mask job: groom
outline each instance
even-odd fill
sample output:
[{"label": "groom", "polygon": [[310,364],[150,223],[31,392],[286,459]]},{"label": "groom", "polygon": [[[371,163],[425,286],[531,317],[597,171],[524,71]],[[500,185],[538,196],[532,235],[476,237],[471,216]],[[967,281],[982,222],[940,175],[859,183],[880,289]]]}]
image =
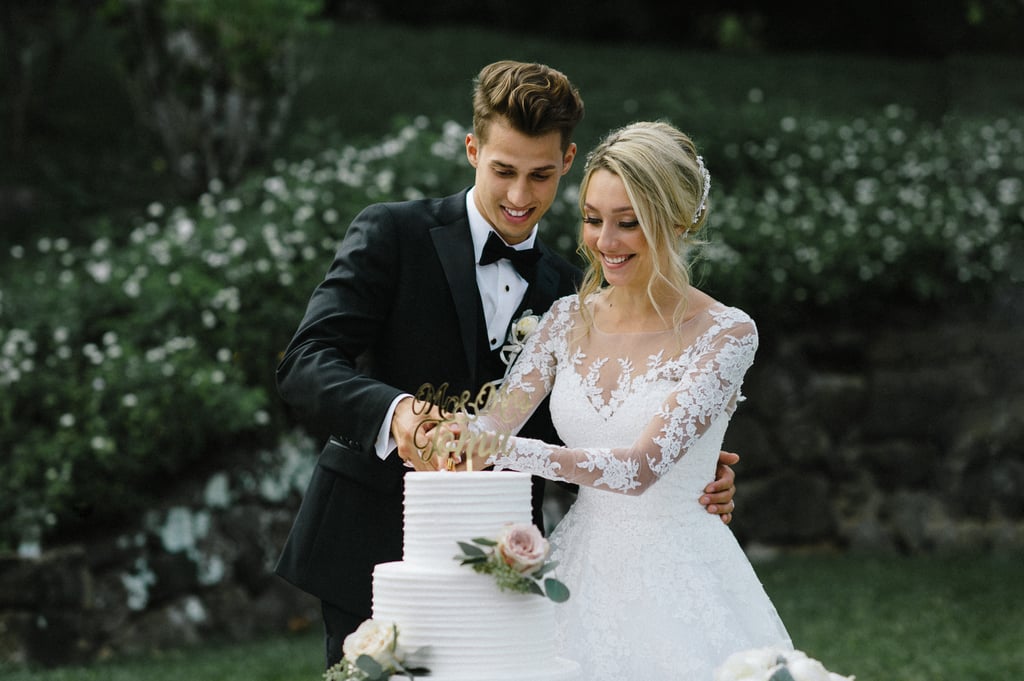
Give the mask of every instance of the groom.
[{"label": "groom", "polygon": [[[557,298],[574,293],[581,273],[538,239],[537,224],[556,198],[560,178],[570,170],[577,151],[571,135],[583,115],[583,101],[565,75],[544,65],[503,61],[486,66],[475,79],[473,133],[466,136],[466,154],[475,171],[475,186],[449,197],[369,206],[353,220],[323,282],[314,290],[305,314],[277,370],[280,395],[325,443],[276,570],[281,577],[322,600],[328,667],[340,660],[342,640],[371,614],[371,576],[375,564],[402,559],[403,474],[411,468],[427,467],[417,455],[415,434],[423,419],[421,404],[412,396],[422,384],[448,384],[448,394],[471,393],[505,373],[500,351],[512,322],[528,310],[542,315]],[[718,478],[700,501],[728,522],[733,505],[733,473],[724,463],[735,463],[735,456],[723,453]],[[545,404],[522,430],[522,435],[557,442]],[[534,479],[534,521],[541,527],[542,480]]]}]

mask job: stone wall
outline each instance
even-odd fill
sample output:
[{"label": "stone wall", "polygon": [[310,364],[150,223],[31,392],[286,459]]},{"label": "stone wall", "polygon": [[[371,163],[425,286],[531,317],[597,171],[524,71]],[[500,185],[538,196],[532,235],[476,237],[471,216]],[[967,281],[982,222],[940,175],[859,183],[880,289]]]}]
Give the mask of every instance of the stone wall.
[{"label": "stone wall", "polygon": [[1024,547],[1024,311],[1007,306],[984,318],[951,315],[937,321],[902,313],[896,321],[873,327],[849,324],[785,335],[762,331],[762,347],[743,389],[749,400],[741,404],[726,440],[726,448],[739,453],[735,532],[744,543],[777,546],[823,545],[848,550],[951,551],[1021,551]]},{"label": "stone wall", "polygon": [[272,574],[274,565],[289,530],[314,461],[313,443],[298,435],[283,442],[277,451],[259,453],[251,467],[217,473],[204,480],[182,484],[160,508],[152,509],[133,527],[36,552],[29,546],[18,556],[0,556],[0,660],[50,665],[85,662],[93,659],[172,649],[214,639],[244,641],[256,636],[320,627],[319,603]]},{"label": "stone wall", "polygon": [[[935,322],[909,316],[871,328],[845,322],[810,331],[780,333],[761,325],[761,348],[744,387],[745,395],[727,437],[726,448],[739,452],[737,511],[732,527],[748,550],[800,548],[916,552],[1024,550],[1024,317],[1018,309],[983,320],[951,316]],[[299,436],[260,456],[265,464],[257,469],[226,472],[181,487],[161,508],[153,509],[135,527],[83,542],[45,548],[34,555],[0,557],[0,660],[58,664],[183,646],[213,638],[243,640],[258,635],[320,626],[318,603],[271,574],[315,457],[314,444]],[[551,517],[560,514],[565,498],[554,496]]]}]

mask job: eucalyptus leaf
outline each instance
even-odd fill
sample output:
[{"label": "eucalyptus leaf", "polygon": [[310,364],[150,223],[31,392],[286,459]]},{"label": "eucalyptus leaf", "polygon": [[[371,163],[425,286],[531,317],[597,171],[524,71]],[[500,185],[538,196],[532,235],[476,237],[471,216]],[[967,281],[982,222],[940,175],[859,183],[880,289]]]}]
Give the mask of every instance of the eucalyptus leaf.
[{"label": "eucalyptus leaf", "polygon": [[363,654],[358,657],[356,661],[356,665],[367,677],[367,681],[381,681],[386,678],[384,667],[371,656]]},{"label": "eucalyptus leaf", "polygon": [[545,595],[543,590],[538,583],[532,580],[525,580],[525,583],[529,592],[542,596]]},{"label": "eucalyptus leaf", "polygon": [[796,681],[786,666],[782,666],[774,672],[768,681]]},{"label": "eucalyptus leaf", "polygon": [[471,541],[482,546],[486,546],[490,547],[497,546],[497,541],[491,539],[485,538],[476,538]]},{"label": "eucalyptus leaf", "polygon": [[547,597],[554,602],[559,603],[567,601],[570,596],[570,592],[567,586],[555,578],[547,578],[544,583]]},{"label": "eucalyptus leaf", "polygon": [[416,667],[406,666],[396,662],[395,667],[395,674],[400,674],[412,678],[430,675],[430,670],[425,667]]},{"label": "eucalyptus leaf", "polygon": [[406,667],[401,670],[406,674],[411,677],[430,676],[430,670],[425,667]]},{"label": "eucalyptus leaf", "polygon": [[459,541],[457,543],[466,556],[478,557],[479,556],[486,556],[485,552],[477,546],[464,542]]},{"label": "eucalyptus leaf", "polygon": [[534,577],[539,579],[544,575],[551,571],[558,566],[558,561],[552,561],[544,564],[533,573],[532,573]]}]

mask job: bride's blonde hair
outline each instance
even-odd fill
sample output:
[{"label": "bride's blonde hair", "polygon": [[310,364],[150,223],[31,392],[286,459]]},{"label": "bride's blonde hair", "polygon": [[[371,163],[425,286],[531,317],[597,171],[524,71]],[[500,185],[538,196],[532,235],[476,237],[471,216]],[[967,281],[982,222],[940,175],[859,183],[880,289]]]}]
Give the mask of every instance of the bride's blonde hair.
[{"label": "bride's blonde hair", "polygon": [[[667,322],[665,311],[661,309],[656,292],[667,290],[680,300],[671,312],[672,324],[677,329],[685,315],[687,294],[690,283],[688,258],[692,247],[700,243],[699,235],[704,227],[710,207],[707,194],[710,184],[710,177],[690,137],[667,122],[635,122],[608,134],[587,157],[579,195],[580,212],[584,215],[588,187],[594,172],[601,169],[610,171],[621,179],[653,257],[653,273],[647,287],[647,294],[659,316]],[[585,300],[601,289],[603,281],[601,263],[582,241],[582,224],[577,252],[588,263],[579,294],[581,311],[589,327],[593,322]]]}]

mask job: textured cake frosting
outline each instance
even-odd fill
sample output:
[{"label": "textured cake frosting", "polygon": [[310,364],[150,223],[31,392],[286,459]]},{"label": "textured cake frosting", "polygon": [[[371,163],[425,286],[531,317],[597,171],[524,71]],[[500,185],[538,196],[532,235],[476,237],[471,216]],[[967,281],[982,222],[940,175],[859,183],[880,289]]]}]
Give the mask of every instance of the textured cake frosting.
[{"label": "textured cake frosting", "polygon": [[496,538],[508,523],[531,523],[531,476],[513,472],[435,473],[408,472],[405,477],[404,544],[403,561],[379,564],[373,573],[373,618],[397,623],[401,646],[408,651],[421,650],[410,663],[430,668],[430,681],[566,681],[577,678],[577,664],[557,658],[554,649],[554,604],[545,597],[499,590],[492,576],[477,573],[454,558],[460,551],[457,542],[481,537]]}]

